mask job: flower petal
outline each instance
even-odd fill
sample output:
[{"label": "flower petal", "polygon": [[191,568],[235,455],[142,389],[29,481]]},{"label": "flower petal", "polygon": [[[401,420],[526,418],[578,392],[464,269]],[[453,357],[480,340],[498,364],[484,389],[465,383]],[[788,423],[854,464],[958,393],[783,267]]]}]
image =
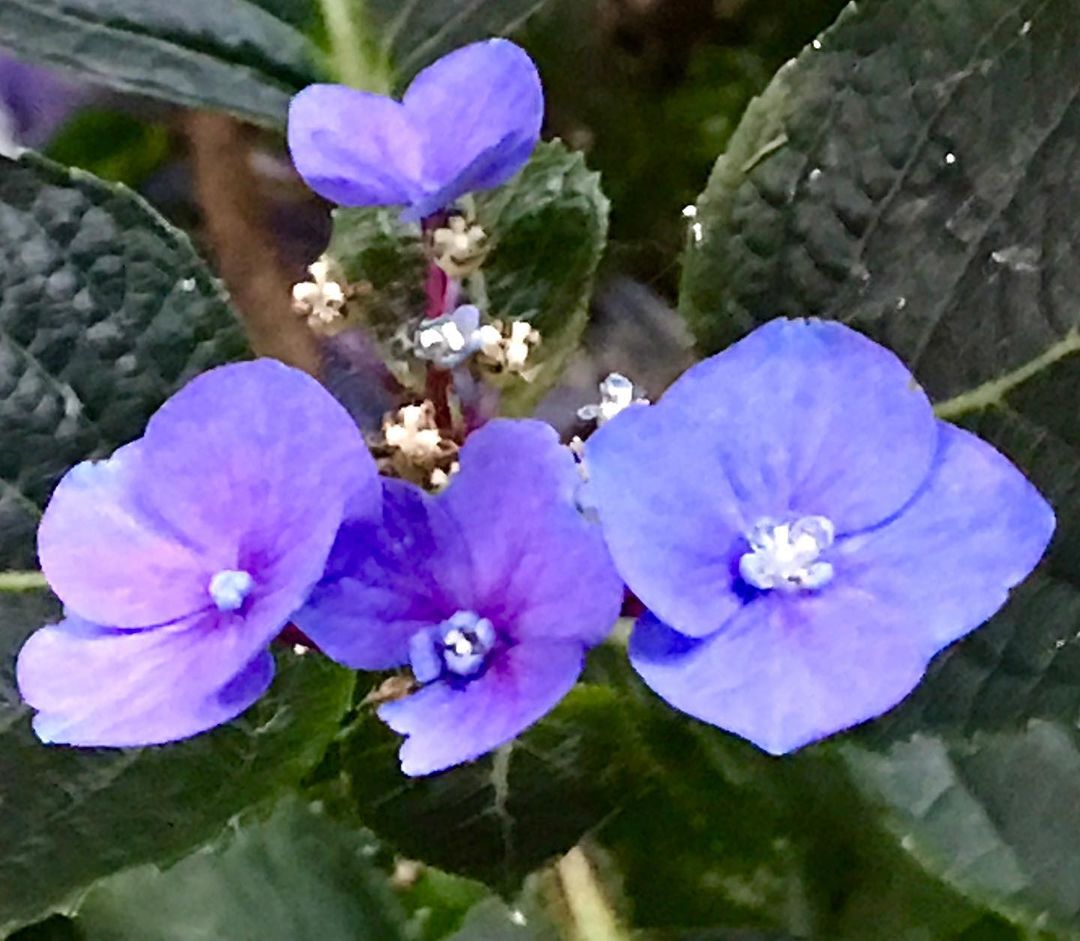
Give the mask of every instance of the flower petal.
[{"label": "flower petal", "polygon": [[455,522],[445,512],[437,501],[412,484],[388,479],[383,482],[383,511],[380,520],[348,519],[339,532],[328,561],[325,574],[304,606],[292,619],[328,656],[355,669],[385,669],[409,662],[409,639],[419,631],[451,616],[460,609],[460,597],[467,596],[472,566]]},{"label": "flower petal", "polygon": [[632,406],[601,427],[587,442],[585,463],[589,478],[585,499],[596,508],[610,552],[620,574],[637,597],[660,617],[688,636],[705,636],[715,631],[743,606],[738,591],[737,557],[745,543],[738,502],[726,477],[693,448],[695,440],[677,421],[664,421],[658,407]]},{"label": "flower petal", "polygon": [[1009,591],[1030,573],[1045,551],[1056,525],[1052,508],[1023,474],[995,449],[968,432],[941,422],[939,456],[926,486],[901,514],[877,529],[842,541],[835,550],[836,579],[857,587],[904,619],[929,656],[979,626],[1005,604]]},{"label": "flower petal", "polygon": [[221,367],[200,375],[174,396],[150,419],[143,441],[146,474],[141,483],[141,498],[172,530],[216,556],[216,569],[247,570],[256,580],[256,593],[283,593],[279,607],[296,609],[321,575],[348,499],[351,511],[377,514],[381,493],[375,464],[354,421],[329,393],[309,375],[270,359]]},{"label": "flower petal", "polygon": [[338,85],[318,84],[307,87],[291,100],[288,119],[288,142],[294,164],[308,186],[328,200],[346,206],[403,205],[409,203],[417,192],[423,168],[422,139],[402,105],[386,97]]},{"label": "flower petal", "polygon": [[134,632],[117,631],[72,618],[36,631],[22,648],[17,663],[17,680],[22,697],[39,712],[34,721],[35,732],[43,742],[84,746],[135,747],[183,739],[228,721],[244,711],[267,690],[274,672],[273,658],[267,651],[252,650],[251,640],[236,619],[212,613],[164,628]]},{"label": "flower petal", "polygon": [[552,709],[573,686],[583,667],[584,653],[580,644],[528,642],[506,649],[481,676],[457,688],[445,682],[436,682],[401,700],[382,705],[377,714],[397,733],[408,736],[400,751],[402,771],[411,776],[426,775],[476,758],[509,741]]},{"label": "flower petal", "polygon": [[544,109],[543,91],[535,65],[523,49],[508,40],[494,39],[465,46],[438,60],[416,76],[404,95],[403,104],[415,127],[424,134],[423,182],[427,202],[414,207],[411,218],[419,218],[448,205],[467,192],[494,187],[507,181],[526,163],[539,138]]},{"label": "flower petal", "polygon": [[627,409],[592,435],[586,449],[590,501],[596,506],[615,562],[631,590],[668,625],[690,636],[704,636],[719,628],[740,605],[737,563],[752,526],[761,519],[825,515],[842,535],[874,525],[901,509],[926,479],[936,447],[937,425],[926,397],[915,385],[907,369],[892,353],[839,323],[780,319],[764,325],[734,346],[686,371],[655,406]]},{"label": "flower petal", "polygon": [[545,638],[574,639],[591,646],[603,640],[617,620],[623,596],[623,584],[613,566],[599,526],[582,516],[575,501],[582,481],[570,450],[560,444],[553,428],[538,420],[494,420],[470,436],[460,455],[461,469],[439,499],[457,522],[472,560],[471,593],[470,608],[509,630],[516,639]]},{"label": "flower petal", "polygon": [[167,622],[189,614],[208,605],[207,580],[214,563],[201,548],[192,545],[142,506],[139,500],[139,481],[144,476],[142,445],[138,442],[119,449],[109,460],[80,463],[65,474],[50,499],[38,531],[38,553],[42,569],[53,590],[70,609],[87,618],[124,627],[138,627]]},{"label": "flower petal", "polygon": [[928,658],[911,623],[899,613],[870,599],[862,592],[833,582],[828,591],[799,597],[766,594],[741,609],[723,629],[706,638],[692,639],[674,631],[649,614],[637,622],[630,643],[630,661],[645,683],[676,709],[747,739],[771,754],[782,754],[881,714],[904,698],[922,678]]}]

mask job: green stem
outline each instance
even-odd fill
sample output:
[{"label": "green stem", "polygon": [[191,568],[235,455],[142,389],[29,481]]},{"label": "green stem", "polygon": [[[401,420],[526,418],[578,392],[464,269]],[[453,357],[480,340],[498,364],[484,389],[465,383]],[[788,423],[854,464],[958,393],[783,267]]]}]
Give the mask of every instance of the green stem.
[{"label": "green stem", "polygon": [[363,6],[364,0],[320,0],[322,11],[330,42],[333,67],[339,81],[353,87],[384,94],[390,90],[390,74],[388,64],[369,35],[364,23]]},{"label": "green stem", "polygon": [[0,592],[21,592],[45,589],[49,586],[43,574],[36,571],[9,571],[0,573]]},{"label": "green stem", "polygon": [[598,881],[590,861],[580,847],[574,847],[557,863],[556,870],[566,904],[569,911],[574,941],[627,941],[627,935],[622,929]]}]

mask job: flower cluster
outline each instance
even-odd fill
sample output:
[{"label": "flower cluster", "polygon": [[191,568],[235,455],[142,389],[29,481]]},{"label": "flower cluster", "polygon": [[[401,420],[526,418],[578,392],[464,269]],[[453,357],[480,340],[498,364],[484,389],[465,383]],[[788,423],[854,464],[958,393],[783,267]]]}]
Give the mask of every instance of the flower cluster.
[{"label": "flower cluster", "polygon": [[[548,712],[576,684],[588,649],[603,641],[619,615],[626,587],[648,608],[630,636],[629,658],[643,681],[677,709],[749,739],[770,753],[784,753],[880,714],[909,694],[936,653],[987,620],[1039,561],[1055,528],[1050,506],[1010,462],[974,435],[940,421],[908,370],[892,353],[839,323],[778,319],[686,372],[654,406],[637,397],[631,381],[614,373],[601,385],[601,402],[578,413],[597,427],[583,447],[567,448],[542,421],[488,419],[478,410],[456,425],[447,400],[406,405],[386,419],[378,467],[351,417],[314,378],[267,359],[221,367],[190,382],[151,418],[144,435],[105,460],[77,465],[56,487],[38,532],[41,566],[66,615],[32,635],[18,657],[17,679],[42,741],[86,746],[135,746],[179,740],[233,719],[268,690],[275,668],[269,645],[291,620],[329,657],[355,670],[399,670],[377,715],[404,738],[400,762],[407,775],[431,774],[496,749]],[[533,64],[518,46],[498,39],[457,50],[417,76],[401,102],[336,86],[312,86],[293,100],[288,137],[297,166],[313,188],[339,204],[403,206],[405,219],[441,220],[460,195],[505,182],[525,162],[537,139],[544,104]],[[438,302],[413,337],[413,355],[427,364],[430,388],[445,388],[470,354],[499,371],[523,373],[538,336],[526,322],[480,324],[480,312],[437,279]],[[294,297],[304,315],[323,324],[336,319],[347,295],[321,262]],[[441,235],[441,272],[457,276],[483,258],[487,235],[459,220]]]}]

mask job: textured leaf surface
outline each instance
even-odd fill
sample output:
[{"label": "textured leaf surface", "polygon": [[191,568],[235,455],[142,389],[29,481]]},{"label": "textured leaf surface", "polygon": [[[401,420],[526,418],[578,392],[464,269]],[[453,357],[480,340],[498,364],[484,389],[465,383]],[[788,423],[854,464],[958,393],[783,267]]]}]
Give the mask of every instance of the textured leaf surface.
[{"label": "textured leaf surface", "polygon": [[98,83],[124,91],[193,106],[227,110],[264,124],[284,126],[289,97],[318,76],[313,66],[317,53],[297,26],[310,18],[295,0],[37,0],[5,0],[0,6],[0,46],[21,57],[73,70]]},{"label": "textured leaf surface", "polygon": [[263,822],[249,822],[215,847],[205,847],[164,871],[152,865],[117,875],[96,886],[80,908],[77,921],[88,941],[360,941],[399,941],[405,937],[404,916],[383,872],[372,864],[369,843],[362,834],[338,826],[293,800],[286,800]]},{"label": "textured leaf surface", "polygon": [[401,740],[370,715],[360,720],[344,745],[343,762],[352,784],[352,795],[361,819],[380,836],[406,854],[455,872],[477,877],[500,889],[515,892],[524,876],[555,855],[569,849],[587,831],[613,812],[621,800],[639,788],[635,732],[616,694],[610,689],[580,685],[546,718],[496,754],[431,777],[410,779],[400,773],[396,754]]},{"label": "textured leaf surface", "polygon": [[244,354],[244,341],[222,290],[195,253],[188,239],[129,191],[28,156],[17,162],[0,158],[0,538],[0,569],[35,567],[34,534],[40,512],[60,475],[79,459],[103,455],[141,434],[146,420],[168,395],[199,371]]},{"label": "textured leaf surface", "polygon": [[496,4],[486,0],[368,0],[372,19],[381,31],[380,41],[386,56],[394,67],[399,83],[404,84],[418,71],[441,56],[467,43],[494,36],[507,35],[545,4],[548,0],[500,0]]},{"label": "textured leaf surface", "polygon": [[866,797],[879,806],[903,847],[944,880],[1023,923],[1080,932],[1080,888],[1074,859],[1080,835],[1076,782],[1080,759],[1077,634],[1080,629],[1080,434],[1076,408],[1080,387],[1080,271],[1073,261],[1080,244],[1080,4],[1075,0],[917,0],[878,0],[851,6],[836,26],[783,70],[750,109],[697,206],[702,238],[688,246],[682,306],[704,347],[712,352],[775,314],[826,316],[846,321],[897,350],[937,402],[940,414],[969,426],[1011,456],[1055,503],[1060,527],[1044,572],[1023,588],[995,621],[937,660],[925,685],[889,718],[845,743],[842,751]]},{"label": "textured leaf surface", "polygon": [[43,746],[31,734],[28,709],[19,701],[13,675],[15,654],[32,629],[59,617],[58,605],[44,593],[0,594],[0,934],[70,904],[82,890],[101,877],[141,863],[171,861],[203,842],[216,837],[231,816],[295,783],[320,759],[350,701],[354,675],[316,656],[278,655],[279,674],[269,694],[234,723],[179,744],[138,750],[82,749]]}]

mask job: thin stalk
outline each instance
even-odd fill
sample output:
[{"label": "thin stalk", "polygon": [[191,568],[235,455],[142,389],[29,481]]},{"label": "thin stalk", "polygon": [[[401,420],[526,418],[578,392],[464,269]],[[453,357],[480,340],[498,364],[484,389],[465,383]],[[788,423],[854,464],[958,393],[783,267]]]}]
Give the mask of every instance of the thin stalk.
[{"label": "thin stalk", "polygon": [[573,847],[556,865],[557,875],[570,916],[571,938],[575,941],[627,941],[628,936],[621,926],[598,881],[594,870],[588,858],[580,847]]},{"label": "thin stalk", "polygon": [[48,585],[44,575],[38,571],[7,571],[0,573],[0,592],[22,592],[45,589]]},{"label": "thin stalk", "polygon": [[332,66],[339,81],[352,87],[383,94],[389,92],[391,84],[389,64],[366,28],[365,19],[364,0],[319,0],[330,42]]}]

